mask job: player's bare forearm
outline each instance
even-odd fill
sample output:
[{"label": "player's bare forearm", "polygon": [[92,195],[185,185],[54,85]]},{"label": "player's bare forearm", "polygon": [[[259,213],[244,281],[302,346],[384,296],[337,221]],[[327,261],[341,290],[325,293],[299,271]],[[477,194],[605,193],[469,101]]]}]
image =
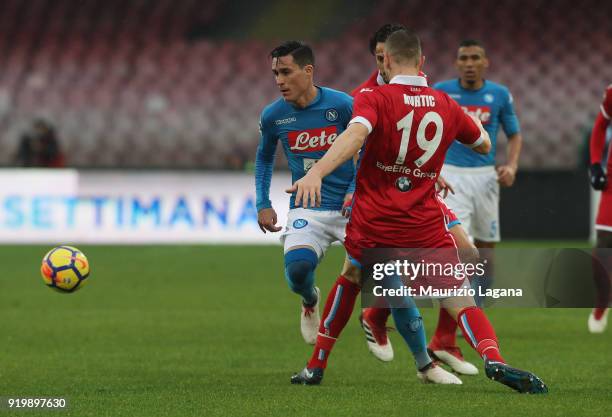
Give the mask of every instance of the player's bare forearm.
[{"label": "player's bare forearm", "polygon": [[349,125],[345,131],[336,139],[331,147],[325,154],[322,159],[317,162],[310,170],[308,175],[316,175],[323,178],[333,172],[336,168],[349,159],[354,157],[362,146],[368,134],[367,128],[362,123],[354,123]]},{"label": "player's bare forearm", "polygon": [[507,160],[507,164],[517,170],[521,150],[523,141],[521,133],[516,133],[508,138]]},{"label": "player's bare forearm", "polygon": [[518,165],[518,161],[522,144],[522,137],[520,133],[516,133],[508,138],[509,140],[507,156],[507,164],[497,167],[498,181],[501,186],[508,187],[512,186],[514,184]]}]

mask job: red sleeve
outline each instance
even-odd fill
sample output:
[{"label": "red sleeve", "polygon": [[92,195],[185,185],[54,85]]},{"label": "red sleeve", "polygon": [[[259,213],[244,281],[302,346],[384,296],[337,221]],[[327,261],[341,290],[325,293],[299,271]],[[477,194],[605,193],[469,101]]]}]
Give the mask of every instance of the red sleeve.
[{"label": "red sleeve", "polygon": [[605,119],[601,112],[597,115],[594,126],[591,133],[590,142],[590,156],[591,164],[601,163],[602,159],[603,152],[605,147],[605,140],[606,130],[610,120]]},{"label": "red sleeve", "polygon": [[604,98],[600,110],[605,119],[610,120],[612,117],[612,85],[610,85],[604,94]]},{"label": "red sleeve", "polygon": [[364,91],[356,96],[353,103],[353,113],[352,118],[349,124],[354,123],[361,123],[368,128],[369,133],[371,133],[378,120],[376,93],[376,91]]},{"label": "red sleeve", "polygon": [[369,78],[353,90],[350,94],[350,95],[354,97],[359,93],[362,88],[370,88],[377,87],[378,85],[377,79],[378,75],[378,70],[377,70],[373,72]]},{"label": "red sleeve", "polygon": [[454,100],[449,97],[446,97],[450,104],[452,113],[454,113],[456,122],[457,130],[455,137],[456,139],[467,146],[473,147],[479,145],[482,133],[477,125],[461,108]]},{"label": "red sleeve", "polygon": [[606,129],[610,122],[610,117],[612,113],[612,86],[609,86],[604,94],[603,102],[602,102],[599,113],[596,118],[591,134],[590,141],[590,156],[591,164],[601,163],[605,144]]}]

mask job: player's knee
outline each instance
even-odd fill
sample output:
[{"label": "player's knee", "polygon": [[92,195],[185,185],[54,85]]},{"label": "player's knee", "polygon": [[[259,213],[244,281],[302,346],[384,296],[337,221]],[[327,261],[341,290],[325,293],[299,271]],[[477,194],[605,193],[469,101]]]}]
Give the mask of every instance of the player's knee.
[{"label": "player's knee", "polygon": [[288,264],[285,268],[285,272],[287,281],[292,290],[296,290],[300,289],[309,284],[311,280],[312,273],[314,272],[314,267],[310,262],[301,260],[303,261],[295,261]]},{"label": "player's knee", "polygon": [[298,292],[305,287],[313,285],[313,273],[318,262],[318,257],[312,250],[305,248],[301,248],[285,253],[285,276],[289,286],[292,290]]}]

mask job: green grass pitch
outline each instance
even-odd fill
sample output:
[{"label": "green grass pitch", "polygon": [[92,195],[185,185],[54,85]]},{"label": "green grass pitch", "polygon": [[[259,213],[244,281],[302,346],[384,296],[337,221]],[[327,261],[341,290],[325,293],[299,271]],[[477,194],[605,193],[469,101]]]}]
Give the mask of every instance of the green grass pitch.
[{"label": "green grass pitch", "polygon": [[[489,314],[499,336],[503,354],[510,363],[535,371],[550,387],[550,395],[540,396],[521,395],[482,377],[463,377],[463,386],[436,386],[419,384],[407,349],[397,333],[391,335],[397,358],[385,365],[369,354],[355,312],[332,355],[323,385],[318,387],[290,386],[289,376],[303,367],[312,349],[303,343],[299,330],[299,299],[287,289],[282,273],[282,251],[280,247],[214,246],[82,247],[93,266],[89,284],[76,294],[63,295],[46,288],[38,273],[40,259],[49,248],[32,246],[1,246],[0,251],[0,397],[61,397],[70,401],[67,411],[0,411],[0,416],[36,415],[89,416],[359,416],[612,416],[612,360],[612,328],[602,335],[590,335],[586,328],[587,310],[490,309]],[[317,273],[317,282],[325,295],[338,274],[344,250],[334,246],[323,261]],[[427,308],[422,313],[431,336],[437,312]],[[467,358],[480,365],[476,355],[460,340]]]}]

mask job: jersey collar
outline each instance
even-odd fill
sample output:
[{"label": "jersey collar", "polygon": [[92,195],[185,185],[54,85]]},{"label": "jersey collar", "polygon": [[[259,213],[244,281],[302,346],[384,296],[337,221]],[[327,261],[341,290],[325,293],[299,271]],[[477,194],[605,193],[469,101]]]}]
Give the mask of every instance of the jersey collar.
[{"label": "jersey collar", "polygon": [[380,72],[380,70],[377,75],[376,81],[379,86],[385,85],[386,84]]},{"label": "jersey collar", "polygon": [[428,86],[426,78],[421,76],[399,75],[397,75],[391,79],[390,84],[399,84],[417,86],[424,87]]}]

